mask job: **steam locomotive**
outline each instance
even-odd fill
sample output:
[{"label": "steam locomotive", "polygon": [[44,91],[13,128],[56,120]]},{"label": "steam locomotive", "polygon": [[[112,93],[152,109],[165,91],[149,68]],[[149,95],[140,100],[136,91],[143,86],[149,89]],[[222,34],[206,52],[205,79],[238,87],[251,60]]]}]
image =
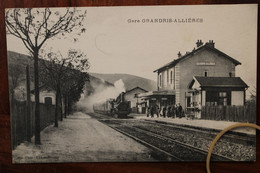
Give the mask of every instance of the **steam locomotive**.
[{"label": "steam locomotive", "polygon": [[95,113],[105,114],[106,115],[113,116],[117,118],[126,118],[129,113],[131,113],[130,101],[125,101],[124,98],[124,93],[122,93],[115,99],[109,99],[104,102],[95,104],[93,105],[93,109]]}]

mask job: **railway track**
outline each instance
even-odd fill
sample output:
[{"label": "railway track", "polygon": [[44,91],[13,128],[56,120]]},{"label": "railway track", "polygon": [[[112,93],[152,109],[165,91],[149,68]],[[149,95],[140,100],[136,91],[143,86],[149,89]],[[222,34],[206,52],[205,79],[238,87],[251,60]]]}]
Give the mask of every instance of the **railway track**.
[{"label": "railway track", "polygon": [[[218,130],[207,130],[199,129],[194,127],[190,127],[182,126],[175,124],[171,124],[163,123],[155,121],[147,120],[142,120],[124,119],[115,119],[113,117],[109,117],[105,115],[102,115],[102,118],[99,117],[99,119],[102,119],[110,121],[112,118],[113,120],[118,122],[116,123],[130,121],[134,121],[135,124],[145,124],[145,125],[149,124],[153,126],[153,128],[156,128],[156,126],[161,126],[158,128],[162,128],[162,126],[169,128],[170,128],[175,131],[176,131],[176,129],[180,131],[186,131],[191,133],[195,133],[199,134],[205,139],[212,141],[220,131]],[[233,132],[229,132],[223,136],[219,141],[222,141],[227,142],[233,144],[251,145],[255,146],[256,144],[256,139],[255,135],[250,135],[239,133]]]},{"label": "railway track", "polygon": [[[157,134],[150,131],[146,130],[133,126],[129,126],[123,125],[118,123],[118,120],[113,121],[103,120],[102,122],[114,129],[124,134],[145,145],[165,155],[164,158],[167,156],[167,161],[202,161],[206,160],[207,155],[207,151],[205,151],[199,148],[183,143],[163,135]],[[212,160],[219,161],[238,161],[236,160],[225,156],[214,154],[212,156]]]},{"label": "railway track", "polygon": [[[175,156],[170,153],[159,148],[139,138],[135,137],[135,136],[128,133],[123,130],[121,130],[118,128],[108,125],[108,126],[121,133],[129,137],[146,146],[147,146],[153,150],[153,152],[156,152],[156,154],[154,154],[158,160],[177,161],[183,161],[183,160]],[[159,155],[159,159],[158,157]]]},{"label": "railway track", "polygon": [[[161,124],[159,125],[162,126],[163,126],[181,130],[183,130],[199,133],[205,135],[203,136],[205,139],[212,140],[213,140],[220,131],[219,130],[209,131],[210,130],[197,129],[199,128],[181,126],[176,124],[170,124],[162,123],[157,121],[143,120],[150,124],[155,125]],[[256,139],[255,135],[250,135],[239,133],[233,132],[229,132],[223,136],[220,140],[221,141],[225,141],[225,140],[231,143],[238,144],[236,143],[251,145],[255,145],[256,141]]]},{"label": "railway track", "polygon": [[[193,145],[186,144],[181,142],[168,137],[163,135],[159,135],[155,133],[145,130],[138,128],[134,127],[139,131],[143,133],[146,133],[152,136],[154,136],[161,139],[166,141],[170,141],[175,143],[181,146],[185,149],[188,150],[192,150],[196,152],[200,153],[204,156],[207,156],[208,152],[208,151],[203,150],[197,147],[191,146]],[[237,161],[237,160],[221,155],[216,154],[212,154],[212,160],[225,161]]]},{"label": "railway track", "polygon": [[[160,158],[159,161],[205,161],[207,154],[209,146],[214,138],[219,133],[216,131],[209,131],[201,129],[196,128],[158,122],[149,120],[123,119],[119,119],[109,116],[92,113],[92,117],[97,119],[101,122],[147,146],[153,150],[158,155],[154,158]],[[212,160],[221,161],[250,161],[254,160],[255,146],[255,137],[245,135],[245,136],[233,133],[224,136],[218,143],[214,150],[215,152],[212,157]],[[235,151],[239,150],[239,152]]]}]

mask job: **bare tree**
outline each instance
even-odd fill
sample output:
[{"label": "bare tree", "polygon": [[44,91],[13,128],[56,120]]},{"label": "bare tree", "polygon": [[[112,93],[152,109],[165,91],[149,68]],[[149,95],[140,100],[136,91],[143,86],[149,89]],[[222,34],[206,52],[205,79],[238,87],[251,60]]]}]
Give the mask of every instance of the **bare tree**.
[{"label": "bare tree", "polygon": [[63,120],[62,105],[62,96],[63,94],[65,98],[65,94],[69,91],[71,87],[75,87],[74,83],[77,83],[79,79],[80,73],[87,71],[89,67],[89,63],[87,58],[85,54],[79,50],[70,49],[68,52],[67,56],[63,56],[60,52],[56,53],[53,52],[47,53],[41,57],[45,60],[40,61],[43,67],[41,70],[41,75],[42,81],[45,81],[45,85],[46,85],[52,88],[56,91],[56,97],[55,120],[55,127],[58,127],[58,114],[60,111],[60,118],[61,122]]},{"label": "bare tree", "polygon": [[250,93],[250,99],[256,101],[257,94],[257,90],[255,86],[254,85],[252,90],[251,88],[251,92],[248,88],[248,92]]},{"label": "bare tree", "polygon": [[35,96],[35,144],[41,144],[40,133],[40,122],[39,99],[39,79],[38,66],[39,52],[48,39],[55,38],[59,38],[63,37],[70,32],[70,35],[77,32],[78,33],[85,32],[85,28],[82,27],[82,22],[86,15],[86,11],[82,11],[75,8],[68,8],[64,9],[52,8],[54,9],[46,8],[25,8],[21,9],[15,8],[17,9],[6,9],[5,20],[7,33],[12,35],[20,39],[31,54],[34,59],[34,74]]}]

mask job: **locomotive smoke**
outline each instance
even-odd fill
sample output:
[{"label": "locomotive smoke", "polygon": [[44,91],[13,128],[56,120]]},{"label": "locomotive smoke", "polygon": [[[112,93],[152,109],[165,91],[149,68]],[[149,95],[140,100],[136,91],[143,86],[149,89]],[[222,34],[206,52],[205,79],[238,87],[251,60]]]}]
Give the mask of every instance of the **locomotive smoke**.
[{"label": "locomotive smoke", "polygon": [[95,92],[88,96],[84,96],[87,94],[83,93],[78,103],[77,104],[77,108],[81,110],[83,110],[87,112],[93,112],[93,106],[95,103],[99,103],[104,102],[108,99],[113,98],[111,99],[116,99],[116,98],[120,93],[125,92],[125,87],[122,79],[118,79],[114,84],[114,86],[105,87],[104,85],[100,85],[94,86],[95,90]]}]

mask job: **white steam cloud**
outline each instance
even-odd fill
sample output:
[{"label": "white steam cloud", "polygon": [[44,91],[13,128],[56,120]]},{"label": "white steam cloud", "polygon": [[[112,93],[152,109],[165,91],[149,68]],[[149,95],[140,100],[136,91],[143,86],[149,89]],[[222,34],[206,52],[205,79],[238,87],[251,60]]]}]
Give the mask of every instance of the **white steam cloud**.
[{"label": "white steam cloud", "polygon": [[105,102],[106,100],[111,98],[116,99],[116,98],[120,93],[125,92],[125,87],[123,82],[122,79],[120,79],[114,83],[114,86],[108,86],[101,85],[93,86],[95,89],[94,93],[88,96],[87,97],[85,93],[83,93],[78,103],[77,104],[77,108],[88,112],[93,112],[93,105],[96,103]]}]

